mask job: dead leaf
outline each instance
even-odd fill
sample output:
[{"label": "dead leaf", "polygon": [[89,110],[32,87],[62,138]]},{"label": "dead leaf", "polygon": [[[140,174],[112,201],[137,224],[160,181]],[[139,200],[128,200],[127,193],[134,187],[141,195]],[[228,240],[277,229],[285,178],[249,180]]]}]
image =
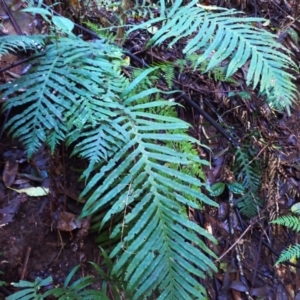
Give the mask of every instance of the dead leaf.
[{"label": "dead leaf", "polygon": [[16,160],[14,159],[10,159],[5,162],[5,165],[3,173],[3,180],[7,188],[8,187],[9,187],[14,183],[16,175],[18,172],[18,164]]},{"label": "dead leaf", "polygon": [[63,231],[71,231],[77,228],[80,228],[81,226],[81,221],[79,221],[75,218],[77,218],[73,213],[67,212],[60,212],[58,220],[57,229]]},{"label": "dead leaf", "polygon": [[251,296],[255,296],[260,298],[264,298],[268,296],[271,291],[271,287],[267,284],[263,286],[258,288],[253,288],[250,290],[250,294]]},{"label": "dead leaf", "polygon": [[241,292],[245,292],[249,290],[248,289],[241,281],[234,280],[236,281],[232,281],[230,285],[230,288]]},{"label": "dead leaf", "polygon": [[39,187],[28,187],[30,188],[17,189],[9,188],[19,193],[24,193],[28,195],[29,196],[36,197],[45,196],[49,194],[49,188]]},{"label": "dead leaf", "polygon": [[25,201],[26,201],[27,198],[26,195],[22,194],[21,195],[17,195],[17,197],[12,200],[8,205],[1,209],[0,210],[0,227],[4,226],[13,221],[14,217],[18,212],[20,207],[20,204]]}]

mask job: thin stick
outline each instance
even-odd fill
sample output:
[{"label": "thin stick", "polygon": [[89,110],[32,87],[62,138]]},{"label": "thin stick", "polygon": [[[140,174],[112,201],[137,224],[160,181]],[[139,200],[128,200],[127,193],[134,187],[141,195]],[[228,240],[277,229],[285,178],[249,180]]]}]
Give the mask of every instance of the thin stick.
[{"label": "thin stick", "polygon": [[29,257],[31,252],[31,247],[27,247],[26,254],[24,262],[24,264],[21,276],[21,280],[25,280],[23,279],[25,278],[28,264]]}]

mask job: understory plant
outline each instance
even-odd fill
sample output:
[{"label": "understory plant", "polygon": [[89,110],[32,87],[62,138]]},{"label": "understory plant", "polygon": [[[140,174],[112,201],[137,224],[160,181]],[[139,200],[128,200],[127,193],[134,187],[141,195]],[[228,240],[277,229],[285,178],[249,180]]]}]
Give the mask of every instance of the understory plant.
[{"label": "understory plant", "polygon": [[239,198],[237,202],[237,206],[242,213],[249,218],[253,217],[258,214],[260,209],[262,205],[262,201],[260,197],[261,183],[262,169],[257,161],[252,159],[254,158],[253,151],[250,146],[248,148],[244,147],[245,148],[239,147],[237,148],[235,153],[236,157],[236,161],[234,171],[236,175],[237,173],[237,178],[241,183],[244,188],[244,190],[242,194]]},{"label": "understory plant", "polygon": [[[64,142],[73,149],[72,154],[87,159],[88,165],[80,178],[87,183],[79,198],[85,204],[80,217],[92,216],[99,235],[113,219],[114,228],[109,238],[116,242],[108,255],[113,262],[111,275],[124,283],[124,293],[132,299],[144,299],[156,295],[158,299],[206,299],[208,293],[199,279],[217,270],[212,260],[216,255],[206,246],[205,239],[216,244],[216,239],[202,227],[188,219],[186,207],[202,209],[204,205],[218,206],[204,192],[206,188],[205,179],[200,167],[209,163],[199,158],[193,146],[200,143],[186,133],[190,125],[173,115],[175,105],[170,92],[164,92],[146,83],[158,68],[141,69],[138,75],[134,76],[121,48],[102,40],[84,41],[70,33],[70,23],[61,20],[66,26],[61,26],[48,35],[17,38],[9,36],[0,37],[0,55],[21,50],[34,52],[31,62],[32,67],[27,74],[0,87],[4,101],[3,111],[20,108],[5,125],[7,132],[22,142],[30,158],[45,142],[53,153],[59,143]],[[246,79],[274,107],[288,110],[295,97],[295,87],[291,81],[293,77],[285,68],[295,68],[287,54],[279,51],[283,47],[275,41],[274,35],[254,25],[264,19],[237,17],[237,11],[220,8],[203,7],[194,0],[185,5],[179,0],[170,7],[164,1],[160,1],[158,17],[132,27],[128,33],[155,25],[160,27],[149,42],[154,47],[166,42],[170,47],[182,40],[187,44],[182,53],[188,55],[195,54],[199,56],[194,66],[195,70],[202,61],[209,61],[205,72],[228,59],[226,77],[230,76],[248,62],[249,66]],[[128,69],[125,77],[124,66]]]},{"label": "understory plant", "polygon": [[[284,226],[288,228],[289,228],[297,233],[300,232],[300,220],[299,216],[300,212],[300,207],[299,203],[295,203],[291,208],[292,215],[284,215],[279,217],[271,222],[271,223]],[[300,245],[298,242],[297,244],[289,246],[288,248],[284,249],[277,261],[276,264],[279,264],[286,261],[293,261],[293,262],[297,261],[300,257]]]},{"label": "understory plant", "polygon": [[46,299],[50,296],[54,296],[58,299],[63,300],[72,299],[76,300],[87,299],[97,299],[106,300],[110,299],[101,291],[98,291],[94,289],[86,289],[96,282],[93,276],[86,276],[78,279],[71,284],[71,280],[80,266],[76,266],[68,275],[65,280],[62,287],[51,288],[49,287],[52,283],[52,277],[50,276],[44,279],[36,278],[34,282],[30,282],[25,280],[21,280],[17,283],[14,283],[13,286],[20,289],[20,290],[11,295],[5,298],[8,300],[41,300]]}]

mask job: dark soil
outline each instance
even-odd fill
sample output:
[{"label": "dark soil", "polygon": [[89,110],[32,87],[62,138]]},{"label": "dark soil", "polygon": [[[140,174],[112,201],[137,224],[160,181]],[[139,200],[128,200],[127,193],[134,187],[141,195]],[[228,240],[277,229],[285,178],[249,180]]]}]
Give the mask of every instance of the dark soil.
[{"label": "dark soil", "polygon": [[[0,144],[0,173],[4,175],[5,179],[15,175],[13,187],[17,189],[26,188],[29,184],[38,187],[41,183],[25,178],[22,174],[43,172],[50,175],[42,181],[42,186],[48,185],[52,186],[50,195],[39,197],[31,197],[24,194],[19,194],[13,190],[5,187],[2,175],[0,183],[0,231],[0,269],[4,274],[1,279],[7,282],[17,282],[22,278],[33,282],[37,277],[42,278],[52,276],[54,285],[62,284],[72,269],[80,263],[81,269],[74,278],[94,274],[93,270],[88,262],[100,262],[100,252],[98,247],[93,241],[94,235],[82,236],[82,229],[72,227],[72,223],[69,219],[64,223],[62,212],[69,212],[71,216],[77,217],[82,207],[76,201],[74,195],[80,193],[77,172],[69,172],[71,167],[82,168],[82,161],[68,161],[68,171],[60,169],[61,164],[57,163],[60,156],[50,156],[47,150],[42,149],[32,160],[27,161],[23,151],[17,145],[7,138],[3,138]],[[18,174],[7,174],[7,157],[9,157],[11,165],[16,163]],[[63,188],[64,181],[68,181],[68,187]],[[16,153],[22,154],[13,162]],[[70,195],[73,199],[65,195],[64,191]],[[62,177],[64,171],[67,178]],[[56,169],[52,167],[56,162]],[[4,289],[2,293],[8,291]]]}]

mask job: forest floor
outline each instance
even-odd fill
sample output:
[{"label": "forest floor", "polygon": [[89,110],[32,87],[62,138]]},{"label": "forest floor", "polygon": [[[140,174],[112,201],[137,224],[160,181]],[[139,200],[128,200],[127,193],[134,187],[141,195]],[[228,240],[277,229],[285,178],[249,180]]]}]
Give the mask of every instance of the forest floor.
[{"label": "forest floor", "polygon": [[[214,280],[207,280],[203,283],[208,289],[210,299],[257,299],[300,300],[300,266],[289,264],[275,265],[281,251],[288,246],[299,242],[297,235],[281,227],[271,225],[270,221],[280,215],[288,213],[292,205],[299,202],[300,188],[300,103],[295,103],[290,116],[285,112],[275,112],[255,96],[254,92],[248,90],[240,74],[235,75],[233,83],[190,72],[176,82],[189,95],[199,97],[199,103],[217,122],[237,137],[242,146],[250,149],[248,153],[253,161],[260,165],[260,173],[261,189],[259,193],[262,200],[258,213],[254,216],[245,216],[236,208],[229,208],[229,194],[225,192],[214,199],[220,204],[220,209],[206,208],[201,212],[190,211],[191,217],[213,233],[220,243],[212,248],[220,259],[216,264],[220,271],[214,275]],[[43,147],[28,161],[24,150],[20,144],[3,132],[0,141],[0,269],[3,273],[0,279],[7,282],[17,282],[21,279],[33,281],[38,277],[52,276],[54,285],[61,284],[75,265],[81,266],[78,276],[96,275],[88,262],[102,263],[101,251],[94,241],[95,235],[87,234],[90,227],[90,220],[79,223],[75,220],[83,207],[77,200],[83,186],[78,180],[81,171],[85,166],[85,161],[69,158],[70,151],[62,146],[52,156],[47,148]],[[238,176],[234,169],[236,158],[234,146],[197,112],[183,102],[186,108],[178,111],[180,116],[193,124],[191,134],[210,148],[211,152],[199,148],[199,155],[211,162],[211,167],[204,170],[210,183],[222,182],[227,183],[238,181]],[[279,8],[271,2],[259,4],[258,11],[268,11],[263,17],[270,18],[279,31],[288,23],[290,14],[297,18],[298,10],[289,11],[284,7]],[[162,62],[162,57],[176,55],[176,49],[164,54],[150,51],[138,51],[144,47],[138,38],[126,41],[125,45],[129,50],[136,49],[137,54],[146,61]],[[30,186],[42,186],[51,190],[50,194],[43,196],[32,196],[18,193],[6,186],[12,186],[16,189],[26,189]],[[224,96],[224,91],[236,91],[238,86],[246,90],[251,99],[237,98],[233,101]],[[21,65],[1,74],[2,83],[15,74],[19,75],[26,65]],[[23,29],[34,20],[16,15],[16,20]],[[8,65],[19,58],[11,55],[1,60],[0,69]],[[12,293],[11,287],[1,287],[0,300]],[[295,52],[295,42],[288,37],[283,41],[288,43],[286,47]],[[4,23],[8,34],[15,34],[12,24]],[[0,131],[4,125],[8,115],[2,114],[0,118]],[[300,32],[299,22],[295,21],[291,27],[296,33]],[[258,8],[251,7],[244,10],[250,15]],[[293,60],[299,65],[298,54],[294,53]],[[238,203],[238,198],[233,198],[234,203]]]}]

